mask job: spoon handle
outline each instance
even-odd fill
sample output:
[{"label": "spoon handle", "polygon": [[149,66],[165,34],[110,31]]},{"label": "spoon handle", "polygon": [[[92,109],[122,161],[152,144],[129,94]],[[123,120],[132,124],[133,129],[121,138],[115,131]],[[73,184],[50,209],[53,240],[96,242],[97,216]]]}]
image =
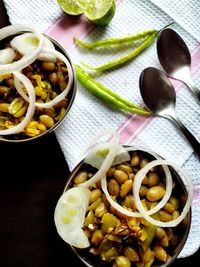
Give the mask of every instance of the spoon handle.
[{"label": "spoon handle", "polygon": [[166,117],[173,122],[182,132],[185,137],[188,141],[192,147],[194,151],[198,156],[200,159],[200,144],[197,140],[192,134],[185,126],[177,117],[178,116],[172,115],[174,116],[170,115]]},{"label": "spoon handle", "polygon": [[192,80],[189,80],[185,81],[185,84],[189,87],[193,94],[198,100],[200,103],[200,91],[194,84]]}]

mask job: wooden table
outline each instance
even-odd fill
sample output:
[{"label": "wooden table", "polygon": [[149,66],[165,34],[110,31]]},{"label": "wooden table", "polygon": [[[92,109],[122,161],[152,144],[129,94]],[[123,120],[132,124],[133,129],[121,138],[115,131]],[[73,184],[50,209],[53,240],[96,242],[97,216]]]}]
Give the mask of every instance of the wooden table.
[{"label": "wooden table", "polygon": [[[0,143],[1,180],[0,189],[0,267],[45,267],[70,266],[71,262],[75,267],[83,266],[72,253],[64,242],[58,235],[55,228],[53,218],[55,205],[63,189],[69,173],[68,167],[54,134],[50,134],[38,141],[28,143],[18,144]],[[185,259],[176,260],[172,267],[178,266],[185,267],[190,265],[193,266],[200,260],[200,250],[192,256]],[[10,24],[2,0],[0,0],[0,27]]]}]

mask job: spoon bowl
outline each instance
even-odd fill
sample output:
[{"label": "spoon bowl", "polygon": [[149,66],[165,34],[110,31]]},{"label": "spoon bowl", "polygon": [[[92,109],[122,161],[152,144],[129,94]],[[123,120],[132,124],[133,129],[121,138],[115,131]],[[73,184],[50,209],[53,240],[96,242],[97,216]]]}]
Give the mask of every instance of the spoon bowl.
[{"label": "spoon bowl", "polygon": [[154,114],[168,119],[175,124],[175,126],[179,128],[182,132],[185,137],[191,145],[198,156],[200,157],[200,143],[196,139],[190,132],[182,123],[176,115],[175,111],[176,95],[175,90],[169,79],[167,77],[163,72],[157,69],[152,67],[148,67],[141,72],[139,83],[141,95],[145,104],[150,111]]},{"label": "spoon bowl", "polygon": [[191,66],[191,57],[190,52],[186,44],[179,34],[170,28],[166,28],[161,31],[158,36],[157,41],[157,52],[160,63],[163,68],[168,75],[173,78],[181,81],[185,83],[192,92],[196,98],[200,101],[200,91],[196,87],[192,81],[190,72]]}]

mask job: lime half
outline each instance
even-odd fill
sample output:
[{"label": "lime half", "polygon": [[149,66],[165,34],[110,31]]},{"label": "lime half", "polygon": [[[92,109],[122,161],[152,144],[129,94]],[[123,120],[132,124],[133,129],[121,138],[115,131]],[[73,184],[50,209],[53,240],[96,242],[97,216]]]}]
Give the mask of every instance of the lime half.
[{"label": "lime half", "polygon": [[77,0],[57,0],[58,5],[62,8],[65,13],[72,15],[79,15],[83,13],[83,10],[81,6],[79,5]]},{"label": "lime half", "polygon": [[90,0],[90,1],[87,8],[84,12],[87,18],[93,23],[97,25],[107,26],[109,23],[112,19],[115,13],[115,0]]}]

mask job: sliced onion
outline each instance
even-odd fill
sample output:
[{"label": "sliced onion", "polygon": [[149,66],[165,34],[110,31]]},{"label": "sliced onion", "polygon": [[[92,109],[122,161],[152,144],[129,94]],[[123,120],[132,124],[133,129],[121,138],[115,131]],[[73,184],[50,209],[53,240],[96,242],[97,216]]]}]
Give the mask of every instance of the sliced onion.
[{"label": "sliced onion", "polygon": [[[22,55],[26,55],[31,53],[37,48],[39,41],[35,34],[31,33],[24,33],[12,39],[10,43],[12,47]],[[48,53],[41,51],[37,59],[39,60],[55,62],[56,60],[56,56],[50,53]],[[54,45],[53,44],[49,39],[44,36],[44,43],[43,48],[55,49]]]},{"label": "sliced onion", "polygon": [[84,223],[85,215],[87,208],[89,204],[89,199],[90,191],[85,188],[75,187],[71,188],[62,194],[57,203],[54,214],[54,219],[57,231],[63,240],[73,246],[80,248],[85,248],[90,245],[89,241],[86,235],[82,229]]},{"label": "sliced onion", "polygon": [[[85,163],[90,165],[97,169],[99,169],[103,163],[104,160],[109,151],[107,143],[97,145],[85,158],[84,161]],[[116,155],[112,164],[112,166],[130,160],[130,155],[122,145],[118,144]]]},{"label": "sliced onion", "polygon": [[[127,216],[132,217],[142,217],[143,215],[137,212],[133,212],[126,209],[112,199],[112,198],[109,194],[107,187],[107,184],[106,175],[104,175],[101,181],[102,189],[107,199],[112,206],[121,213]],[[154,213],[162,208],[167,202],[171,195],[172,189],[172,179],[171,174],[167,166],[163,166],[164,171],[166,176],[166,190],[165,194],[162,199],[155,207],[148,211],[144,211],[149,214],[149,215]],[[158,159],[159,158],[160,158],[157,154],[149,150],[139,147],[129,147],[125,149],[127,152],[134,151],[140,151],[145,152],[153,156]],[[136,179],[135,177],[134,182],[135,184]],[[143,179],[144,177],[146,175],[143,175]]]},{"label": "sliced onion", "polygon": [[85,188],[89,187],[98,181],[102,179],[102,177],[106,175],[106,173],[111,166],[114,159],[116,155],[118,149],[119,141],[119,137],[117,133],[118,132],[115,132],[112,139],[108,145],[108,147],[109,151],[102,164],[98,171],[95,174],[95,175],[90,178],[90,179],[83,183],[78,186],[82,187],[86,187]]},{"label": "sliced onion", "polygon": [[[165,193],[162,199],[161,200],[155,207],[148,211],[146,211],[148,215],[149,215],[153,214],[161,209],[166,204],[170,197],[172,192],[172,187],[173,185],[171,173],[168,167],[169,166],[163,165],[165,166],[162,166],[165,173],[166,179],[166,188]],[[151,155],[157,159],[161,159],[162,158],[155,153],[147,149],[142,148],[138,147],[129,147],[128,149],[127,147],[127,151],[135,151],[139,150],[140,151],[145,152]],[[144,178],[147,173],[150,169],[148,164],[152,165],[151,164],[151,162],[150,162],[141,169],[140,172],[143,177]],[[135,183],[137,186],[137,178],[134,179],[133,187],[134,189]],[[136,175],[135,177],[137,177]]]},{"label": "sliced onion", "polygon": [[10,47],[0,50],[0,64],[5,64],[9,63],[14,59],[16,55],[14,50],[11,48]]},{"label": "sliced onion", "polygon": [[[41,51],[55,55],[58,58],[64,62],[67,67],[69,79],[68,77],[68,83],[65,89],[56,97],[52,100],[48,102],[44,103],[35,103],[36,106],[42,108],[48,108],[52,107],[58,103],[67,96],[68,93],[71,87],[73,80],[73,74],[71,65],[69,61],[64,55],[57,51],[53,49],[48,49],[46,48]],[[20,80],[14,79],[14,83],[17,90],[20,95],[27,101],[29,101],[29,99],[27,95],[25,94],[19,81]]]},{"label": "sliced onion", "polygon": [[38,39],[39,39],[39,43],[35,50],[33,50],[33,52],[26,55],[19,60],[11,63],[5,64],[0,65],[0,74],[4,74],[13,72],[18,71],[24,68],[32,63],[36,60],[40,53],[43,47],[44,39],[42,33],[41,33],[35,29],[29,26],[23,25],[11,25],[0,29],[0,40],[4,39],[5,38],[18,33],[22,31],[29,31],[33,32]]},{"label": "sliced onion", "polygon": [[30,101],[26,114],[25,118],[18,124],[17,125],[5,130],[0,130],[0,135],[6,135],[15,134],[23,130],[33,117],[35,110],[35,91],[33,86],[29,79],[23,74],[19,72],[13,72],[14,76],[15,76],[23,83],[27,90],[29,97]]},{"label": "sliced onion", "polygon": [[[155,160],[149,163],[135,175],[135,181],[133,187],[133,191],[135,202],[137,209],[147,221],[155,225],[162,227],[174,227],[178,225],[185,217],[189,211],[192,200],[193,195],[193,191],[192,180],[189,175],[178,166],[175,164],[169,161],[163,160]],[[179,217],[171,221],[165,222],[159,221],[150,217],[149,212],[146,211],[141,202],[139,195],[139,191],[141,184],[142,181],[147,172],[152,168],[159,165],[164,165],[171,166],[179,173],[185,178],[188,188],[188,197],[184,207]]]}]

